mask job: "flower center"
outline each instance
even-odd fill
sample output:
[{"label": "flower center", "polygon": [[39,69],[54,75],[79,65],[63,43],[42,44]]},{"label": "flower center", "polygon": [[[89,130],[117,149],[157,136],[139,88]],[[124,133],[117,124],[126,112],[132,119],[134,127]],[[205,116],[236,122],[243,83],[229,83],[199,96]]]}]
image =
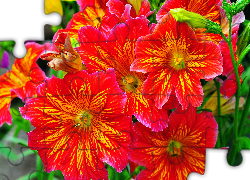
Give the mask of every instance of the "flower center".
[{"label": "flower center", "polygon": [[173,157],[181,155],[181,149],[180,151],[181,147],[181,143],[180,143],[176,141],[170,141],[169,145],[167,151],[168,149],[169,154]]},{"label": "flower center", "polygon": [[85,130],[90,130],[92,125],[92,121],[94,117],[93,115],[88,112],[90,111],[84,111],[78,115],[75,121],[76,121],[76,125],[75,123],[74,127],[80,127],[84,129]]},{"label": "flower center", "polygon": [[134,91],[136,91],[134,90],[138,87],[139,83],[138,79],[132,75],[128,75],[122,78],[122,85],[124,88],[125,92]]},{"label": "flower center", "polygon": [[172,63],[171,63],[173,68],[175,68],[177,70],[184,69],[185,67],[185,65],[184,58],[179,56],[180,55],[175,55],[173,58]]}]

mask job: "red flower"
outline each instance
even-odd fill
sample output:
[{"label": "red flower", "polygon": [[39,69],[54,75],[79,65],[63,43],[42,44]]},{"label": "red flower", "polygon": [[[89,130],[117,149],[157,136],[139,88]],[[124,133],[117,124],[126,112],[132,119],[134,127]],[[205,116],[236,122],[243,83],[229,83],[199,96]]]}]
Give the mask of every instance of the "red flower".
[{"label": "red flower", "polygon": [[108,69],[106,73],[100,72],[89,74],[85,71],[81,71],[73,74],[68,74],[62,79],[54,77],[46,79],[44,83],[37,87],[37,98],[30,99],[20,111],[23,117],[31,121],[31,124],[37,128],[28,134],[28,145],[32,150],[37,150],[45,166],[45,170],[49,172],[53,170],[61,170],[64,175],[65,179],[77,180],[80,179],[108,179],[108,173],[104,166],[104,161],[112,166],[120,173],[128,163],[128,157],[127,153],[129,149],[130,139],[130,134],[132,127],[132,120],[121,113],[126,101],[126,96],[121,90],[117,84],[115,74],[113,69]]},{"label": "red flower", "polygon": [[133,1],[127,0],[129,1],[119,0],[109,0],[107,3],[108,8],[110,13],[112,13],[119,17],[119,22],[124,22],[129,19],[138,17],[143,16],[147,17],[154,13],[154,11],[150,11],[150,4],[148,0],[138,1]]},{"label": "red flower", "polygon": [[107,7],[106,6],[106,0],[91,0],[85,1],[79,0],[77,1],[81,8],[81,11],[73,15],[72,19],[69,22],[65,30],[64,31],[68,32],[71,38],[74,38],[78,40],[78,31],[81,27],[86,26],[91,26],[97,28],[101,31],[106,34],[109,34],[110,30],[118,23],[118,17],[114,14],[110,13]]},{"label": "red flower", "polygon": [[[166,109],[159,110],[154,104],[153,100],[147,100],[142,93],[143,84],[146,79],[146,74],[130,71],[130,66],[135,59],[135,52],[134,52],[136,41],[139,37],[149,34],[148,20],[144,17],[134,19],[130,19],[123,23],[119,24],[112,29],[110,36],[106,38],[100,31],[91,27],[83,27],[79,32],[79,38],[82,43],[78,50],[80,50],[82,59],[87,68],[91,72],[101,70],[106,70],[109,68],[114,68],[116,73],[117,81],[120,86],[127,94],[127,100],[124,111],[125,114],[130,116],[135,115],[138,120],[146,126],[151,128],[155,131],[158,131],[167,126],[168,117]],[[172,105],[172,109],[175,103],[174,101],[175,97],[171,95],[173,100]]]},{"label": "red flower", "polygon": [[160,132],[153,132],[148,128],[138,123],[134,123],[135,130],[134,141],[131,146],[132,150],[129,155],[129,159],[147,168],[137,176],[137,180],[143,180],[147,179],[154,180],[164,179],[173,180],[186,180],[189,173],[194,172],[202,174],[204,173],[205,165],[205,156],[206,148],[212,148],[215,146],[217,138],[217,123],[211,112],[203,112],[197,115],[196,108],[190,106],[186,111],[181,110],[181,108],[177,108],[169,117],[169,126]]},{"label": "red flower", "polygon": [[[170,9],[179,8],[183,8],[187,10],[192,12],[197,13],[214,22],[215,22],[221,26],[222,30],[223,33],[227,36],[228,36],[229,30],[229,22],[226,15],[225,11],[221,8],[222,4],[222,0],[192,0],[194,1],[186,0],[181,0],[183,1],[175,0],[168,0],[161,8],[158,12],[156,17],[157,21],[160,21],[163,16],[167,14],[170,10]],[[221,35],[217,34],[209,33],[205,33],[206,29],[202,29],[198,28],[200,29],[195,29],[195,32],[198,39],[203,39],[207,41],[212,41],[218,44],[222,39]],[[245,18],[243,12],[239,13],[233,17],[232,24],[232,34],[237,33],[240,23],[244,22]],[[231,2],[228,0],[229,4]]]},{"label": "red flower", "polygon": [[88,7],[93,7],[100,8],[105,10],[106,8],[106,3],[109,1],[107,0],[77,0],[78,5],[80,6],[80,10],[83,10]]},{"label": "red flower", "polygon": [[150,72],[150,73],[145,82],[143,88],[143,93],[147,94],[147,98],[154,99],[158,108],[161,108],[167,102],[172,91],[175,91],[177,98],[185,110],[190,105],[197,107],[201,105],[203,100],[203,91],[200,83],[200,79],[208,79],[213,78],[222,73],[222,63],[221,65],[222,58],[218,46],[211,42],[198,41],[195,36],[191,28],[185,23],[176,22],[172,16],[167,14],[161,19],[162,21],[156,25],[155,29],[152,35],[145,36],[138,39],[135,50],[137,59],[132,64],[130,69],[133,71],[142,72]]},{"label": "red flower", "polygon": [[27,53],[25,57],[20,59],[15,59],[15,63],[13,65],[11,70],[4,74],[0,76],[0,115],[1,113],[0,120],[0,127],[5,122],[10,125],[12,121],[12,118],[9,111],[10,105],[11,100],[16,97],[21,98],[23,102],[28,98],[32,97],[36,94],[35,90],[38,85],[43,82],[45,78],[45,74],[39,67],[36,62],[40,55],[45,49],[45,45],[40,45],[36,43],[27,43],[25,45],[27,49]]},{"label": "red flower", "polygon": [[[192,12],[197,13],[212,21],[217,23],[220,24],[220,10],[218,4],[220,0],[192,0],[194,1],[186,0],[168,0],[161,8],[158,12],[156,16],[157,21],[159,22],[163,16],[165,16],[170,10],[171,9],[178,8],[182,8]],[[211,40],[215,42],[220,42],[222,39],[221,35],[218,34],[206,33],[206,29],[198,28],[200,29],[195,29],[195,34],[196,32],[197,39],[201,39],[206,40],[206,41]]]}]

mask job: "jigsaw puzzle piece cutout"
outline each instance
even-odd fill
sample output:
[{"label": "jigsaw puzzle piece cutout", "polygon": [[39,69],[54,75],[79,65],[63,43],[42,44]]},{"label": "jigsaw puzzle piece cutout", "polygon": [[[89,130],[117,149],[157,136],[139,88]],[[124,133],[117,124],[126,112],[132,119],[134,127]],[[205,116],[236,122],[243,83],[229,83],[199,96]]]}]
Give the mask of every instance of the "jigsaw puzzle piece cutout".
[{"label": "jigsaw puzzle piece cutout", "polygon": [[[55,25],[60,23],[61,19],[60,15],[53,13],[49,15],[45,15],[43,7],[44,7],[44,0],[36,0],[38,1],[26,0],[21,1],[16,0],[12,0],[8,1],[2,1],[1,3],[2,9],[0,13],[0,17],[8,17],[0,19],[4,27],[1,30],[0,40],[3,41],[11,40],[15,40],[16,43],[13,52],[16,57],[20,58],[24,57],[27,51],[23,43],[28,40],[34,41],[35,40],[40,40],[40,41],[44,40],[44,35],[43,30],[45,24],[53,24]],[[14,14],[18,14],[18,16],[14,16]]]},{"label": "jigsaw puzzle piece cutout", "polygon": [[248,172],[250,161],[250,152],[248,151],[242,151],[242,152],[244,159],[241,165],[236,167],[229,166],[226,159],[228,150],[224,149],[219,149],[221,150],[215,149],[207,149],[206,154],[206,169],[205,174],[201,176],[201,175],[195,173],[191,173],[188,177],[188,180],[198,180],[202,179],[205,180],[212,179],[216,180],[225,179],[225,178],[229,180],[240,179],[248,179],[249,175],[248,176]]}]

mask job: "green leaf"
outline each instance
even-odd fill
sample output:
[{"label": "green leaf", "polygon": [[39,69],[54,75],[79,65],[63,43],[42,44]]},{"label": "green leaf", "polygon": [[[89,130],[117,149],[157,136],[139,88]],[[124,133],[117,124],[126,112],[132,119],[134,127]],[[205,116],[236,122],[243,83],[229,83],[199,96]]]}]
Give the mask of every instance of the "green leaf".
[{"label": "green leaf", "polygon": [[248,69],[244,70],[241,77],[243,77],[244,80],[241,87],[242,87],[241,90],[241,96],[247,96],[250,84],[250,68],[246,68]]},{"label": "green leaf", "polygon": [[14,41],[2,41],[1,40],[0,45],[3,49],[7,49],[7,51],[9,47],[14,47],[15,43]]},{"label": "green leaf", "polygon": [[64,74],[62,70],[59,70],[57,73],[57,77],[61,79],[63,79],[64,75],[62,74]]},{"label": "green leaf", "polygon": [[10,108],[10,112],[13,119],[13,124],[16,124],[17,126],[17,127],[15,131],[14,135],[16,138],[20,130],[24,130],[25,132],[29,132],[30,130],[30,123],[29,121],[24,119],[21,115],[19,111],[20,110],[18,110],[15,108]]},{"label": "green leaf", "polygon": [[[243,129],[243,130],[242,134],[241,132],[242,136],[246,136],[250,135],[250,119],[248,118],[247,117],[246,123]],[[241,116],[240,115],[240,117],[241,117]]]},{"label": "green leaf", "polygon": [[55,71],[55,70],[51,68],[50,71],[50,76],[51,78],[53,74],[56,78],[57,76],[57,71]]},{"label": "green leaf", "polygon": [[60,25],[56,26],[52,25],[51,28],[51,30],[55,33],[60,29],[62,29],[62,26]]},{"label": "green leaf", "polygon": [[238,139],[237,142],[239,146],[238,151],[240,151],[242,149],[250,149],[250,139],[247,137],[242,137]]},{"label": "green leaf", "polygon": [[73,48],[79,47],[80,46],[78,42],[75,38],[70,38],[71,43]]},{"label": "green leaf", "polygon": [[246,125],[243,130],[242,135],[243,136],[245,136],[249,134],[250,132],[250,126],[248,125]]},{"label": "green leaf", "polygon": [[[230,117],[232,116],[228,115],[226,116],[222,116],[224,117],[219,119],[222,121],[223,121],[222,124],[221,132],[218,133],[222,133],[222,142],[221,147],[225,147],[228,146],[229,141],[232,137],[233,131],[233,122]],[[218,118],[216,117],[215,117],[216,119]]]},{"label": "green leaf", "polygon": [[130,177],[129,173],[128,172],[126,167],[121,173],[120,173],[116,171],[113,167],[107,164],[108,175],[109,173],[108,179],[117,180],[126,179]]},{"label": "green leaf", "polygon": [[108,179],[112,179],[113,180],[115,177],[115,171],[116,173],[115,169],[110,166],[107,167],[108,173]]},{"label": "green leaf", "polygon": [[212,112],[212,110],[210,109],[199,109],[196,111],[201,111]]}]

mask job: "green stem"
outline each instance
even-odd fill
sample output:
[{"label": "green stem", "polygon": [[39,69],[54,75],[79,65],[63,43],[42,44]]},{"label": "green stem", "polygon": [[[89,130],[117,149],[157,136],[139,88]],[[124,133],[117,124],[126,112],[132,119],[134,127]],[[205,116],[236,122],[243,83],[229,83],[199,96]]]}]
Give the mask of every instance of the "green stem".
[{"label": "green stem", "polygon": [[250,50],[250,43],[244,50],[241,54],[238,62],[238,65],[241,63],[245,56]]},{"label": "green stem", "polygon": [[214,80],[217,90],[217,98],[218,114],[218,123],[217,121],[218,125],[218,132],[219,132],[217,140],[217,148],[221,148],[223,143],[222,132],[221,128],[222,128],[221,116],[221,109],[220,94],[220,83],[215,80]]},{"label": "green stem", "polygon": [[236,61],[234,55],[231,38],[231,32],[232,17],[229,17],[229,35],[228,40],[223,34],[222,36],[224,40],[228,43],[229,48],[232,61],[233,67],[234,67],[234,71],[236,75],[237,85],[236,97],[235,110],[234,124],[233,131],[233,149],[229,152],[231,152],[229,155],[229,160],[228,160],[230,165],[233,165],[234,163],[238,148],[236,144],[237,143],[238,135],[238,121],[239,107],[239,103],[241,91],[241,86],[240,79],[238,71],[238,66]]},{"label": "green stem", "polygon": [[250,88],[249,90],[246,103],[245,104],[245,105],[242,115],[239,126],[239,137],[241,137],[243,130],[244,127],[247,119],[248,111],[249,113],[250,101]]},{"label": "green stem", "polygon": [[48,180],[53,180],[54,176],[54,173],[56,172],[52,171],[49,173]]},{"label": "green stem", "polygon": [[146,168],[142,166],[138,166],[130,176],[130,177],[125,180],[130,180],[134,175],[138,175],[139,174],[141,169],[145,169]]},{"label": "green stem", "polygon": [[42,162],[39,156],[37,154],[36,162],[36,166],[37,176],[37,180],[43,180],[43,173],[42,166]]}]

